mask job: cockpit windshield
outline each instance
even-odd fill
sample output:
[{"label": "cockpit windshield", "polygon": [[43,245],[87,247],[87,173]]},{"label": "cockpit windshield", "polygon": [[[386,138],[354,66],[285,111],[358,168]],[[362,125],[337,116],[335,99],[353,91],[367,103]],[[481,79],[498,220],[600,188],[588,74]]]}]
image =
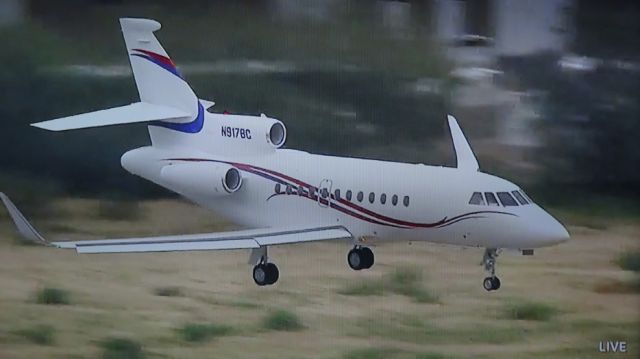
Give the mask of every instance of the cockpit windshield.
[{"label": "cockpit windshield", "polygon": [[516,190],[509,192],[506,191],[494,193],[492,192],[473,192],[468,203],[472,205],[479,205],[483,206],[487,205],[492,206],[499,206],[501,205],[506,207],[511,206],[529,205],[534,202],[521,190]]}]

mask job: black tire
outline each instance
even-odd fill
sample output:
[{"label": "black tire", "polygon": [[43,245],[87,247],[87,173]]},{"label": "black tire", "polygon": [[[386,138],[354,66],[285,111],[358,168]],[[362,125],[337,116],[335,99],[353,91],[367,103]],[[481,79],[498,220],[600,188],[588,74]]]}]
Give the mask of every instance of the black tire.
[{"label": "black tire", "polygon": [[367,269],[371,268],[374,263],[374,254],[370,248],[366,247],[362,247],[361,250],[362,257],[363,259],[363,263],[362,267],[363,269]]},{"label": "black tire", "polygon": [[362,252],[360,249],[354,248],[349,251],[347,255],[347,262],[351,269],[356,270],[361,270],[363,267],[363,257]]},{"label": "black tire", "polygon": [[493,284],[493,290],[498,290],[500,288],[501,284],[501,283],[498,277],[494,277],[492,278]]},{"label": "black tire", "polygon": [[277,266],[273,263],[267,263],[265,266],[267,277],[266,285],[271,285],[277,282],[279,278],[279,270]]},{"label": "black tire", "polygon": [[261,264],[259,264],[253,267],[253,278],[255,283],[259,286],[263,286],[268,284],[268,272],[265,265]]}]

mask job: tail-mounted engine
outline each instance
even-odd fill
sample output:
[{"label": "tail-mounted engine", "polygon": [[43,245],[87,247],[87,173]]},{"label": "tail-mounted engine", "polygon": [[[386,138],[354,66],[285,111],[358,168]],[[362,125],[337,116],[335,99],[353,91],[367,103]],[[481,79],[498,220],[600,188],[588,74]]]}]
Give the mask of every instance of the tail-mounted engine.
[{"label": "tail-mounted engine", "polygon": [[242,175],[238,169],[230,165],[219,163],[182,163],[168,165],[162,168],[161,173],[161,178],[165,186],[183,195],[194,195],[211,197],[228,195],[237,191],[242,187]]}]

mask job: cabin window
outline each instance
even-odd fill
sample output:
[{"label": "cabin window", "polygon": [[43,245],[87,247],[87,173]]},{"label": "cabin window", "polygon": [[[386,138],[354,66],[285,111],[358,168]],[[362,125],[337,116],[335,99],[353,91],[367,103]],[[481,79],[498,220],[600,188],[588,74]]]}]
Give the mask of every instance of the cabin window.
[{"label": "cabin window", "polygon": [[396,206],[398,202],[398,196],[394,194],[392,197],[392,202],[393,206]]},{"label": "cabin window", "polygon": [[275,188],[275,192],[276,194],[280,194],[281,192],[281,185],[280,183],[276,183]]},{"label": "cabin window", "polygon": [[518,204],[514,198],[507,192],[498,192],[497,195],[499,199],[503,206],[518,206]]},{"label": "cabin window", "polygon": [[380,201],[382,205],[383,203],[383,206],[386,202],[386,194],[384,193],[382,193],[380,197]]},{"label": "cabin window", "polygon": [[359,191],[357,195],[357,198],[358,202],[362,202],[364,197],[364,195],[362,191]]},{"label": "cabin window", "polygon": [[349,201],[353,200],[352,199],[352,192],[351,190],[347,190],[346,195],[346,199]]},{"label": "cabin window", "polygon": [[335,199],[336,200],[340,200],[340,190],[338,189],[336,189],[334,193]]},{"label": "cabin window", "polygon": [[404,196],[403,201],[404,206],[407,207],[409,206],[410,202],[409,196]]},{"label": "cabin window", "polygon": [[494,194],[490,192],[485,192],[486,201],[489,206],[499,206],[499,204]]},{"label": "cabin window", "polygon": [[293,189],[291,185],[287,185],[286,188],[286,194],[288,194],[288,195],[293,193]]},{"label": "cabin window", "polygon": [[375,201],[375,196],[374,192],[371,192],[369,195],[369,202],[373,204]]},{"label": "cabin window", "polygon": [[511,192],[513,195],[521,205],[524,205],[529,204],[529,203],[519,191],[513,191]]},{"label": "cabin window", "polygon": [[476,205],[485,205],[485,202],[483,197],[481,193],[479,192],[474,192],[471,197],[469,201],[469,204]]}]

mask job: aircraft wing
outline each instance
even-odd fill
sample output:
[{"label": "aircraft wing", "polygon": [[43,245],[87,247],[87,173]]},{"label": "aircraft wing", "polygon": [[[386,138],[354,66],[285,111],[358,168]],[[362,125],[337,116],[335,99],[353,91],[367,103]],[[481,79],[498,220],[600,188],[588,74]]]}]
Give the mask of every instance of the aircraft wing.
[{"label": "aircraft wing", "polygon": [[337,239],[352,239],[351,233],[341,226],[306,228],[270,228],[223,232],[152,237],[73,241],[48,242],[34,228],[5,194],[0,192],[0,198],[5,205],[21,236],[27,240],[59,248],[75,249],[79,253],[123,253],[146,252],[196,251],[232,249],[253,249],[265,246]]}]

